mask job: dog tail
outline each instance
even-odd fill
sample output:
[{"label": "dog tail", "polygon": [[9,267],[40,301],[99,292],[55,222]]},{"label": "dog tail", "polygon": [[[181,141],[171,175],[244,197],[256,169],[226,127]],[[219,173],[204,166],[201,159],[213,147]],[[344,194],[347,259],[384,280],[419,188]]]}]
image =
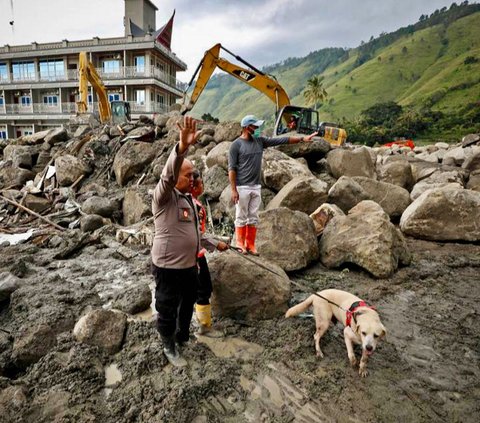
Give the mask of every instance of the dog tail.
[{"label": "dog tail", "polygon": [[285,315],[286,318],[292,317],[297,315],[307,310],[312,306],[314,298],[314,295],[312,295],[309,297],[304,301],[288,309]]}]

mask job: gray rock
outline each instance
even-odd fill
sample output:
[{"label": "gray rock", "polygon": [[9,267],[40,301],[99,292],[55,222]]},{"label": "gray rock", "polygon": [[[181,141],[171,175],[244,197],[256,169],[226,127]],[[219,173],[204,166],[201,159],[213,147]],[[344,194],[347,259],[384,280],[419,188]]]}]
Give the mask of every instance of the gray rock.
[{"label": "gray rock", "polygon": [[476,242],[480,240],[480,192],[467,189],[458,189],[439,188],[429,190],[421,195],[405,210],[400,221],[401,230],[406,234],[418,238],[439,241],[465,241]]},{"label": "gray rock", "polygon": [[222,167],[218,165],[214,165],[205,172],[203,176],[204,186],[204,191],[207,196],[212,199],[218,199],[227,185],[229,184],[228,174],[226,170]]},{"label": "gray rock", "polygon": [[51,327],[44,324],[39,324],[32,327],[29,326],[21,331],[21,334],[15,339],[12,352],[12,358],[16,365],[21,368],[26,368],[31,364],[35,363],[42,357],[48,353],[56,344],[56,337]]},{"label": "gray rock", "polygon": [[214,138],[217,143],[221,143],[225,141],[232,141],[239,137],[241,133],[241,127],[239,122],[235,121],[225,121],[227,122],[222,122],[217,125],[215,129],[215,133]]},{"label": "gray rock", "polygon": [[208,167],[212,167],[215,165],[222,167],[226,171],[228,171],[228,160],[229,150],[232,143],[225,141],[215,146],[208,154],[206,158],[206,163]]},{"label": "gray rock", "polygon": [[126,314],[100,309],[96,309],[88,313],[79,319],[75,325],[73,332],[75,339],[80,342],[90,345],[100,347],[108,353],[112,354],[119,351],[123,340],[126,327]]},{"label": "gray rock", "polygon": [[307,178],[303,177],[298,177],[293,179],[283,187],[271,201],[267,205],[266,210],[268,210],[280,207],[286,207],[292,210],[297,210],[305,213],[310,214],[327,200],[328,196],[327,189],[328,188],[327,184],[314,177]]},{"label": "gray rock", "polygon": [[151,216],[152,216],[151,205],[151,199],[148,195],[147,190],[142,188],[128,188],[125,192],[122,208],[123,210],[123,222],[125,226],[131,225]]},{"label": "gray rock", "polygon": [[37,213],[41,213],[45,210],[51,207],[51,202],[47,199],[46,198],[31,194],[27,194],[24,201],[24,205],[31,210],[37,212]]},{"label": "gray rock", "polygon": [[56,174],[57,180],[60,186],[68,186],[72,184],[81,176],[87,174],[90,170],[86,164],[82,161],[75,157],[71,155],[64,155],[56,158],[55,162]]},{"label": "gray rock", "polygon": [[383,165],[379,166],[378,171],[378,176],[380,181],[386,182],[392,184],[397,185],[409,191],[411,190],[414,184],[414,180],[411,166],[409,162],[405,160],[397,160],[388,162]]},{"label": "gray rock", "polygon": [[367,147],[361,147],[352,151],[343,149],[335,149],[330,151],[327,155],[327,163],[331,173],[335,178],[339,178],[342,176],[347,176],[351,177],[356,176],[363,176],[371,178],[376,178],[374,160],[372,160],[372,155]]},{"label": "gray rock", "polygon": [[[84,137],[87,133],[91,132],[91,128],[87,125],[79,125],[75,132],[74,133],[74,138],[80,138]],[[112,129],[111,127],[110,130]]]},{"label": "gray rock", "polygon": [[154,124],[159,127],[162,128],[166,127],[166,125],[170,117],[166,114],[157,114],[154,118]]},{"label": "gray rock", "polygon": [[128,314],[135,314],[144,311],[150,307],[152,300],[152,296],[150,288],[147,283],[140,283],[129,287],[117,294],[112,301],[112,307]]},{"label": "gray rock", "polygon": [[276,192],[280,191],[289,181],[296,177],[304,177],[308,178],[314,176],[307,166],[279,151],[273,148],[267,148],[263,154],[262,169],[263,181],[265,186]]},{"label": "gray rock", "polygon": [[124,186],[136,175],[147,167],[155,157],[156,153],[156,149],[153,144],[142,142],[135,142],[129,141],[122,146],[116,155],[114,160],[113,167],[117,182],[120,186]]},{"label": "gray rock", "polygon": [[469,134],[465,136],[464,136],[462,140],[462,146],[465,147],[474,144],[480,143],[480,134]]},{"label": "gray rock", "polygon": [[343,175],[330,189],[328,193],[328,202],[338,206],[343,212],[347,212],[357,204],[364,200],[368,200],[370,195],[363,189],[361,185],[351,178]]},{"label": "gray rock", "polygon": [[150,142],[154,140],[155,138],[155,131],[154,127],[150,126],[142,126],[136,128],[129,132],[127,137],[125,137],[125,139],[129,139],[137,141]]},{"label": "gray rock", "polygon": [[409,192],[405,189],[399,186],[379,181],[364,177],[352,177],[353,180],[358,183],[367,194],[370,200],[374,201],[381,206],[386,213],[392,218],[401,216],[404,210],[407,208],[411,201]]},{"label": "gray rock", "polygon": [[0,302],[2,302],[9,299],[12,293],[21,287],[22,284],[22,280],[9,272],[0,272]]},{"label": "gray rock", "polygon": [[242,256],[230,251],[215,256],[208,262],[212,277],[215,281],[211,302],[214,316],[219,317],[228,317],[248,321],[273,318],[282,316],[287,308],[287,304],[290,297],[290,285],[288,277],[280,267],[263,257],[254,258],[261,264],[276,273],[275,274],[261,267],[247,261]]},{"label": "gray rock", "polygon": [[92,232],[101,227],[105,225],[104,219],[102,216],[94,214],[89,214],[91,215],[82,216],[80,219],[80,227],[83,232]]},{"label": "gray rock", "polygon": [[393,274],[400,264],[410,264],[411,256],[407,248],[405,240],[402,234],[390,221],[389,217],[378,204],[369,200],[361,202],[349,211],[347,216],[337,216],[331,219],[324,231],[320,241],[320,251],[322,264],[330,268],[338,267],[344,264],[353,263],[363,268],[377,278],[386,278]]},{"label": "gray rock", "polygon": [[51,145],[53,145],[59,142],[67,141],[69,138],[66,128],[60,127],[50,130],[48,134],[45,136],[44,141],[45,142]]},{"label": "gray rock", "polygon": [[480,170],[480,146],[474,146],[471,150],[471,154],[467,157],[462,165],[462,168],[468,170],[472,172]]},{"label": "gray rock", "polygon": [[344,212],[337,206],[333,204],[324,203],[313,212],[310,216],[313,222],[315,227],[316,235],[318,236],[322,234],[326,226],[331,219],[336,216],[345,216]]},{"label": "gray rock", "polygon": [[25,169],[11,166],[11,164],[6,164],[0,168],[0,186],[3,180],[3,187],[11,186],[22,187],[26,182],[30,180],[34,180],[36,174],[30,170]]},{"label": "gray rock", "polygon": [[257,249],[262,257],[277,264],[286,271],[292,271],[301,269],[317,259],[319,254],[318,247],[314,224],[307,214],[282,207],[274,209],[260,212],[256,244]]},{"label": "gray rock", "polygon": [[219,198],[220,207],[222,211],[226,213],[230,218],[233,221],[235,218],[235,205],[231,200],[231,189],[230,185],[227,185],[223,191]]},{"label": "gray rock", "polygon": [[332,149],[331,144],[326,141],[322,139],[316,139],[311,142],[304,142],[293,144],[284,144],[275,148],[291,157],[296,158],[302,157],[306,159],[309,163],[315,162],[325,157],[327,153]]},{"label": "gray rock", "polygon": [[87,214],[94,214],[99,215],[105,217],[111,217],[115,209],[113,204],[108,198],[97,196],[92,196],[84,201],[81,207],[82,211]]},{"label": "gray rock", "polygon": [[480,192],[480,173],[476,174],[474,174],[470,175],[470,177],[466,186],[466,188],[472,190]]}]

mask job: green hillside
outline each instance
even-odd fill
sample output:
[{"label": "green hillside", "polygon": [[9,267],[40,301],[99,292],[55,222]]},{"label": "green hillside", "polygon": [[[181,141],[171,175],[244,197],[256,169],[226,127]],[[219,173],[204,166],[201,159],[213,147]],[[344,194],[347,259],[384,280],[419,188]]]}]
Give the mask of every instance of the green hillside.
[{"label": "green hillside", "polygon": [[[330,48],[314,52],[303,58],[291,58],[281,63],[267,67],[264,71],[275,76],[288,93],[293,104],[306,105],[302,93],[308,79],[314,75],[322,75],[328,95],[327,101],[320,108],[321,120],[331,120],[352,119],[374,104],[393,101],[403,106],[418,108],[426,107],[446,113],[454,112],[468,103],[477,102],[480,98],[480,5],[462,3],[421,18],[417,23],[371,40],[354,49],[348,50]],[[265,96],[229,75],[222,73],[212,78],[192,112],[196,117],[208,112],[221,120],[238,119],[246,113],[252,113],[272,121],[275,107]]]}]

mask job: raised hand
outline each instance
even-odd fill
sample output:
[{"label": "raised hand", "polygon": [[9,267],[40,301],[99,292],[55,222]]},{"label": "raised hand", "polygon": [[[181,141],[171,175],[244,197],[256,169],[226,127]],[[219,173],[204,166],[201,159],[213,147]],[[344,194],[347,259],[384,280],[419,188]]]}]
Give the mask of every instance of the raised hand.
[{"label": "raised hand", "polygon": [[189,146],[194,145],[197,141],[201,131],[197,131],[197,124],[196,120],[189,116],[185,116],[184,119],[183,125],[177,122],[177,126],[180,132],[179,153],[181,154],[187,150]]}]

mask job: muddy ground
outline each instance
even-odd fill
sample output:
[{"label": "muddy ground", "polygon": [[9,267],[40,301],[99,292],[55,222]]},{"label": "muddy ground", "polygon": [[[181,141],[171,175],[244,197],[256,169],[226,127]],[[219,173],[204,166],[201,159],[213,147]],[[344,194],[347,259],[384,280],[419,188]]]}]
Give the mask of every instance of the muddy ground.
[{"label": "muddy ground", "polygon": [[[129,321],[121,351],[114,355],[108,355],[93,347],[76,342],[72,336],[73,325],[88,308],[108,304],[112,291],[120,290],[130,281],[150,282],[148,249],[143,247],[119,249],[117,244],[99,242],[88,245],[68,259],[53,258],[58,250],[26,244],[0,248],[0,271],[9,271],[21,277],[24,283],[9,302],[1,304],[0,327],[15,336],[28,325],[45,323],[54,328],[57,338],[56,346],[36,363],[23,370],[8,363],[13,343],[5,332],[0,333],[0,358],[5,366],[4,376],[0,378],[1,422],[386,422],[477,422],[480,414],[480,306],[480,246],[471,244],[437,243],[408,239],[414,258],[411,266],[400,269],[391,279],[375,280],[359,269],[328,270],[318,264],[290,276],[313,291],[331,287],[347,290],[376,305],[389,334],[368,362],[369,376],[363,380],[349,364],[340,326],[331,327],[322,344],[325,359],[316,359],[313,342],[314,322],[308,315],[286,320],[282,318],[260,322],[215,321],[229,335],[224,340],[192,339],[184,352],[189,364],[185,369],[172,368],[162,355],[162,345],[147,312]],[[305,294],[293,288],[292,303],[304,298]]]}]

